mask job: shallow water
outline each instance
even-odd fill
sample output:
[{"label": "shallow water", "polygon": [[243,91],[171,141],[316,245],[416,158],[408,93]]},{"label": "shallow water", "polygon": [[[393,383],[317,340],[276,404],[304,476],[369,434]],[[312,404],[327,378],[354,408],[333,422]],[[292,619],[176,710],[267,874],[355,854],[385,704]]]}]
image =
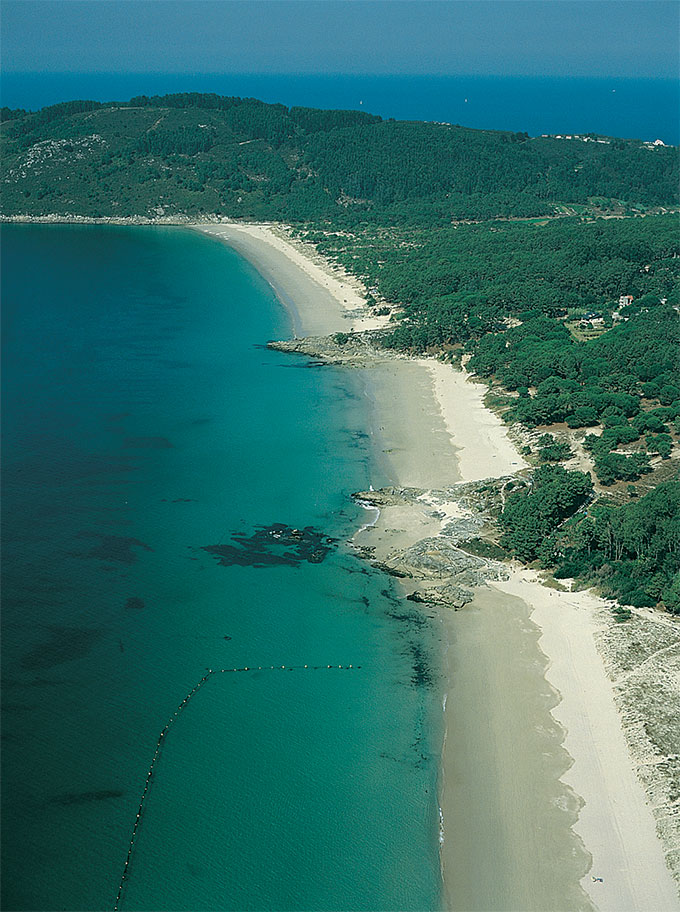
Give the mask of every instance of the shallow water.
[{"label": "shallow water", "polygon": [[593,912],[593,907],[578,881],[588,872],[591,858],[572,829],[583,802],[560,778],[573,762],[563,746],[564,731],[550,713],[561,697],[544,678],[548,661],[539,646],[540,630],[532,621],[527,604],[492,587],[477,589],[473,603],[448,618],[448,656],[451,682],[446,702],[447,738],[443,775],[444,848],[443,853],[448,908],[454,912],[505,912],[509,909],[543,912],[548,909],[566,909]]},{"label": "shallow water", "polygon": [[[154,771],[121,902],[122,909],[437,909],[440,904],[436,785],[441,733],[438,627],[404,604],[387,580],[358,561],[345,541],[367,517],[348,495],[384,481],[365,432],[369,419],[360,376],[314,367],[261,347],[269,338],[289,335],[289,317],[253,268],[220,242],[181,229],[74,226],[5,226],[3,230],[4,391],[3,794],[3,908],[10,909],[112,909],[147,772],[160,731],[208,667],[350,664],[361,669],[259,672],[211,677],[173,724]],[[267,534],[309,527],[315,536],[273,544]]]}]

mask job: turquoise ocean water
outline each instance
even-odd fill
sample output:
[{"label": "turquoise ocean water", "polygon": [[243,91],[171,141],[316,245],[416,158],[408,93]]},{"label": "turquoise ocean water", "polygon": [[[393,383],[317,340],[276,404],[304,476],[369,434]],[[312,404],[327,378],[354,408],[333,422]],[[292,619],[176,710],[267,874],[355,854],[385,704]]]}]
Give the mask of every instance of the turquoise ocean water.
[{"label": "turquoise ocean water", "polygon": [[[400,599],[388,580],[361,564],[344,542],[366,518],[348,494],[385,481],[371,447],[361,375],[317,367],[262,347],[269,338],[290,336],[289,316],[251,266],[218,241],[181,229],[11,225],[3,227],[3,778],[3,909],[113,909],[144,782],[160,730],[208,667],[353,664],[361,669],[252,672],[211,676],[170,729],[151,782],[120,908],[222,910],[438,909],[440,904],[436,788],[441,735],[437,626]],[[316,529],[302,540],[290,538],[290,527]]]}]

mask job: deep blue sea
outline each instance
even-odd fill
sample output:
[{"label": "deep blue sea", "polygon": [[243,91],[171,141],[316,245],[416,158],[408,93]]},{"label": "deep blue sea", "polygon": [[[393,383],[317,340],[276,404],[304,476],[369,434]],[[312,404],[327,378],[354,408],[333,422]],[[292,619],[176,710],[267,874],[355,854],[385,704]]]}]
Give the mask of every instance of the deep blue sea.
[{"label": "deep blue sea", "polygon": [[659,138],[667,143],[680,144],[680,81],[667,79],[472,76],[416,76],[248,74],[77,74],[3,73],[1,86],[2,104],[31,110],[69,99],[128,100],[135,95],[193,91],[258,98],[267,102],[317,107],[364,110],[387,118],[444,121],[474,128],[525,131],[531,134],[596,132],[607,135],[648,140]]},{"label": "deep blue sea", "polygon": [[[291,335],[290,317],[252,267],[222,243],[182,228],[10,225],[3,227],[3,593],[2,908],[6,910],[112,910],[126,859],[130,859],[121,910],[432,910],[440,907],[436,786],[441,736],[437,623],[401,600],[387,578],[361,564],[345,541],[365,518],[349,493],[384,482],[367,434],[370,420],[360,374],[318,367],[262,347],[268,339]],[[151,778],[131,856],[129,842],[160,731],[173,718]],[[175,716],[175,712],[208,669],[275,665],[278,669],[213,675]]]}]

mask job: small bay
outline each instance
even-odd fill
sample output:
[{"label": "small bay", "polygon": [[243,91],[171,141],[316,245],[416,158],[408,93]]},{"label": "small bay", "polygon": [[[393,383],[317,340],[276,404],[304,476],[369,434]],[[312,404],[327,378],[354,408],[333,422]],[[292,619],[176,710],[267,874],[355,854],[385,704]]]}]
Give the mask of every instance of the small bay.
[{"label": "small bay", "polygon": [[208,669],[277,665],[277,669],[212,676],[171,727],[151,780],[120,909],[437,909],[441,904],[437,835],[437,773],[441,740],[439,630],[435,622],[404,603],[387,578],[358,561],[347,541],[364,519],[349,494],[384,482],[368,431],[371,420],[360,374],[316,367],[263,347],[267,340],[291,335],[289,316],[266,283],[244,259],[218,241],[179,228],[11,225],[3,227],[4,469],[3,526],[3,907],[7,909],[107,909],[114,905],[138,806],[160,731]]}]

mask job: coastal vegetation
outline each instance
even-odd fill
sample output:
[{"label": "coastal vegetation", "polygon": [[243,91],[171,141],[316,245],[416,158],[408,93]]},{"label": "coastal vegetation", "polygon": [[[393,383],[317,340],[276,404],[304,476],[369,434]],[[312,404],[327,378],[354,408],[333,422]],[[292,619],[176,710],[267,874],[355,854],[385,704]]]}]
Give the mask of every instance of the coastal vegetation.
[{"label": "coastal vegetation", "polygon": [[216,214],[240,218],[307,221],[331,219],[335,225],[351,227],[362,224],[444,226],[454,219],[525,218],[597,211],[639,212],[678,204],[678,163],[673,147],[648,147],[639,140],[621,140],[591,135],[566,140],[517,132],[477,130],[444,123],[395,121],[356,111],[325,111],[211,94],[182,93],[155,97],[138,96],[127,102],[70,101],[31,112],[2,108],[2,173],[4,214],[72,213],[85,216],[188,215]]},{"label": "coastal vegetation", "polygon": [[578,472],[570,472],[559,466],[541,466],[533,475],[527,489],[509,494],[501,516],[502,537],[501,544],[521,560],[532,561],[542,553],[545,543],[565,521],[592,497],[592,482],[588,475]]},{"label": "coastal vegetation", "polygon": [[[391,316],[378,341],[385,347],[460,362],[490,386],[503,419],[531,437],[535,470],[509,494],[500,517],[501,545],[514,556],[592,585],[628,606],[660,606],[680,614],[680,502],[677,453],[680,428],[680,244],[678,238],[678,149],[594,135],[557,139],[503,131],[474,130],[450,124],[398,122],[355,111],[326,111],[266,104],[257,100],[188,93],[158,97],[139,96],[123,103],[69,102],[33,112],[3,108],[1,139],[3,216],[222,217],[284,221],[326,256],[360,278],[369,290],[368,305],[374,314]],[[336,333],[335,344],[348,348],[349,333]]]},{"label": "coastal vegetation", "polygon": [[503,533],[501,544],[514,556],[525,562],[537,561],[545,568],[551,569],[556,578],[576,578],[589,585],[597,585],[605,597],[618,599],[620,603],[637,607],[652,607],[662,602],[671,614],[680,614],[680,484],[677,480],[661,483],[641,498],[619,505],[605,498],[594,499],[593,486],[589,475],[564,469],[560,466],[544,466],[535,471],[527,485],[509,495],[500,516],[500,523]]},{"label": "coastal vegetation", "polygon": [[660,484],[643,497],[619,506],[603,501],[597,503],[587,515],[568,523],[546,543],[544,550],[546,565],[553,568],[556,577],[577,577],[599,586],[605,596],[618,599],[621,603],[638,607],[652,607],[661,601],[672,614],[680,614],[680,483],[674,481]]},{"label": "coastal vegetation", "polygon": [[[465,360],[467,369],[491,385],[493,404],[507,421],[533,442],[523,450],[541,466],[509,496],[500,517],[501,543],[511,555],[553,571],[557,577],[573,577],[628,606],[659,606],[680,614],[679,590],[680,506],[677,495],[680,418],[680,248],[677,215],[668,214],[630,219],[566,219],[527,224],[495,221],[476,225],[458,225],[432,231],[365,227],[359,232],[306,232],[321,251],[360,276],[370,288],[374,309],[389,301],[393,316],[381,344],[411,353],[425,353],[449,360]],[[579,332],[584,324],[595,331]]]}]

